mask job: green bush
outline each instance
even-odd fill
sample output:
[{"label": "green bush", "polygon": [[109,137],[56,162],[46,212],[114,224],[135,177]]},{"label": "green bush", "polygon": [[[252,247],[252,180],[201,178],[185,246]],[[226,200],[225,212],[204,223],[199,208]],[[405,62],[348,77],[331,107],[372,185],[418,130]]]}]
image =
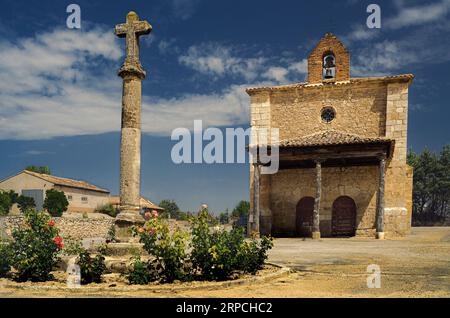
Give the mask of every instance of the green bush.
[{"label": "green bush", "polygon": [[208,213],[205,209],[199,213],[198,217],[192,221],[192,237],[191,248],[192,246],[191,258],[194,269],[198,273],[202,279],[211,280],[223,280],[228,279],[234,272],[241,271],[255,274],[257,270],[261,268],[267,257],[267,252],[272,246],[272,240],[264,236],[260,243],[254,238],[246,242],[242,228],[236,228],[228,232],[224,230],[210,231],[208,224]]},{"label": "green bush", "polygon": [[84,284],[96,283],[100,283],[102,279],[102,276],[106,270],[105,259],[104,255],[100,253],[93,258],[90,253],[83,248],[77,259],[76,264],[80,267],[81,279],[81,283]]},{"label": "green bush", "polygon": [[25,213],[25,211],[36,208],[35,200],[33,198],[21,195],[17,198],[17,202],[19,210],[23,213]]},{"label": "green bush", "polygon": [[13,204],[10,194],[6,192],[0,191],[0,215],[7,215],[9,212]]},{"label": "green bush", "polygon": [[46,191],[46,198],[45,198],[43,207],[53,216],[57,217],[61,216],[63,212],[67,211],[67,210],[69,203],[64,193],[64,192],[53,189],[50,189]]},{"label": "green bush", "polygon": [[166,221],[162,220],[160,216],[153,216],[147,221],[143,227],[133,228],[133,234],[140,237],[140,242],[144,244],[144,248],[153,259],[151,263],[151,269],[159,280],[163,282],[172,282],[175,280],[182,280],[187,278],[189,273],[189,269],[186,263],[188,258],[187,252],[187,233],[177,229],[171,232]]},{"label": "green bush", "polygon": [[0,241],[0,278],[3,277],[10,271],[11,267],[10,262],[11,254],[11,250],[9,245],[5,243]]},{"label": "green bush", "polygon": [[228,278],[233,272],[237,268],[236,263],[238,250],[245,238],[240,229],[234,229],[230,232],[222,231],[215,231],[211,232],[209,228],[209,212],[205,209],[199,213],[198,217],[192,220],[192,240],[191,245],[192,247],[191,258],[194,269],[199,273],[201,278],[207,280],[223,280]]},{"label": "green bush", "polygon": [[246,241],[241,244],[239,251],[237,255],[237,260],[240,269],[244,272],[252,274],[256,274],[257,271],[261,269],[268,256],[267,251],[273,247],[273,243],[272,239],[264,236],[259,243],[254,237],[251,241]]},{"label": "green bush", "polygon": [[12,232],[13,240],[10,246],[12,252],[11,259],[11,265],[17,270],[16,277],[18,281],[45,281],[54,278],[50,273],[59,259],[57,254],[63,247],[62,238],[58,235],[59,231],[55,226],[55,222],[50,217],[47,213],[28,210],[25,214],[25,223]]},{"label": "green bush", "polygon": [[130,284],[135,284],[144,285],[157,280],[158,278],[154,269],[151,262],[146,262],[142,261],[140,256],[138,255],[133,257],[132,269],[129,272],[127,276],[126,276]]},{"label": "green bush", "polygon": [[63,255],[67,256],[71,256],[78,255],[84,250],[81,241],[76,239],[66,238],[65,241],[66,242],[64,247],[62,251]]},{"label": "green bush", "polygon": [[96,212],[108,215],[112,217],[116,217],[118,215],[119,211],[119,210],[112,205],[113,204],[108,203],[96,209]]}]

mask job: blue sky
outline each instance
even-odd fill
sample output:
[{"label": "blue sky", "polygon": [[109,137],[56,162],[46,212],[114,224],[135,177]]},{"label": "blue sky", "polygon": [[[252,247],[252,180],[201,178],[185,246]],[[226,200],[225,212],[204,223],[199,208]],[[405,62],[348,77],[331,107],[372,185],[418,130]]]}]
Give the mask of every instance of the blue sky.
[{"label": "blue sky", "polygon": [[[216,212],[233,207],[240,199],[248,199],[248,168],[246,164],[176,165],[171,162],[171,131],[178,127],[193,128],[193,119],[202,119],[205,126],[232,127],[248,127],[249,100],[244,91],[246,87],[267,84],[279,84],[304,81],[306,74],[306,57],[323,34],[330,31],[340,37],[351,52],[352,77],[410,73],[417,76],[410,89],[409,132],[408,145],[418,152],[426,147],[437,151],[450,140],[448,121],[450,114],[448,103],[450,60],[450,0],[338,1],[192,0],[128,1],[42,1],[0,0],[0,178],[13,174],[30,164],[49,165],[55,175],[85,180],[118,193],[121,90],[121,79],[115,75],[123,60],[124,41],[113,36],[113,25],[124,22],[127,11],[134,10],[153,25],[152,34],[142,39],[141,61],[148,74],[143,89],[142,194],[157,202],[165,198],[175,199],[183,210],[195,210],[205,201]],[[82,30],[66,29],[66,8],[71,2],[81,6]],[[381,6],[382,28],[377,30],[366,28],[366,8],[372,2]]]}]

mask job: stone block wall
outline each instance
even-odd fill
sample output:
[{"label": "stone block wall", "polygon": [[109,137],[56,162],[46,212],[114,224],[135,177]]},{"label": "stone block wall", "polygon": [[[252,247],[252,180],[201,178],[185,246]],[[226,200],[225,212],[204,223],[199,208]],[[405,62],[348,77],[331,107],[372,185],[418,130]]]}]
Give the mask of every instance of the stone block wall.
[{"label": "stone block wall", "polygon": [[[350,196],[355,202],[357,211],[356,234],[360,236],[375,236],[376,195],[378,184],[378,166],[363,166],[359,167],[333,168],[322,167],[322,193],[320,215],[320,229],[322,236],[331,236],[332,204],[339,196]],[[290,169],[280,171],[275,175],[271,175],[271,189],[270,193],[272,217],[272,231],[274,235],[296,235],[296,207],[299,200],[306,196],[315,197],[315,169]]]},{"label": "stone block wall", "polygon": [[[385,84],[378,82],[360,83],[353,85],[325,85],[313,87],[304,87],[273,91],[270,98],[271,104],[270,113],[271,127],[280,128],[280,140],[302,137],[317,132],[330,129],[371,137],[383,136],[385,132],[385,123],[386,99],[387,93]],[[324,107],[332,107],[336,113],[335,119],[329,123],[323,122],[321,118],[321,112]]]},{"label": "stone block wall", "polygon": [[406,164],[407,150],[407,132],[408,100],[408,89],[409,83],[388,83],[387,88],[386,121],[386,137],[394,139],[395,143],[394,151],[387,165],[385,193],[385,230],[387,237],[392,236],[396,236],[408,234],[411,228],[412,200],[412,169]]},{"label": "stone block wall", "polygon": [[[60,235],[64,238],[80,239],[89,238],[106,238],[110,229],[114,224],[114,218],[104,218],[94,219],[84,218],[62,217],[55,217],[56,227],[58,227],[60,231]],[[0,234],[3,239],[11,238],[12,230],[24,222],[24,216],[6,216],[4,217],[0,217]]]}]

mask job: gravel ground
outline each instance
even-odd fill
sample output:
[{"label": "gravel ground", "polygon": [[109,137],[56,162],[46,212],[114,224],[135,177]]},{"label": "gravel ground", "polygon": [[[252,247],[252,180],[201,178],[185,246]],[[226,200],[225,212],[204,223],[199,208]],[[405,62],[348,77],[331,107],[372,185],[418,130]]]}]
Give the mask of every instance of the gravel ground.
[{"label": "gravel ground", "polygon": [[[276,239],[274,247],[270,254],[269,261],[290,267],[295,271],[289,275],[268,281],[227,287],[176,291],[172,290],[151,292],[142,290],[116,291],[112,288],[101,292],[80,292],[39,290],[1,288],[2,281],[0,281],[0,297],[147,297],[450,297],[450,227],[437,227],[433,228],[414,228],[411,235],[405,238],[380,241],[372,239],[359,238],[341,239],[323,239],[319,241],[296,239]],[[367,266],[371,264],[379,265],[381,272],[381,288],[367,288]]]}]

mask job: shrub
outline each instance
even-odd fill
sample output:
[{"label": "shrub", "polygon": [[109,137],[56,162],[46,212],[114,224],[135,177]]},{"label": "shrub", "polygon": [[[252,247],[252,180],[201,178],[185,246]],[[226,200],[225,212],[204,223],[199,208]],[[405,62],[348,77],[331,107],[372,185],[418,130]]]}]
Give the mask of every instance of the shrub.
[{"label": "shrub", "polygon": [[67,211],[67,210],[69,203],[64,193],[64,192],[53,189],[50,189],[46,191],[46,198],[45,198],[43,207],[53,216],[57,217],[62,215],[63,212]]},{"label": "shrub", "polygon": [[23,213],[28,210],[30,209],[34,209],[36,206],[35,201],[33,198],[21,195],[17,198],[17,203],[20,211]]},{"label": "shrub", "polygon": [[12,253],[11,258],[11,264],[17,271],[17,280],[22,281],[44,281],[54,278],[50,273],[59,259],[57,255],[59,251],[63,248],[62,238],[58,235],[59,231],[55,226],[55,222],[50,217],[47,213],[28,210],[25,214],[25,223],[13,231],[12,235],[14,239],[10,245]]},{"label": "shrub", "polygon": [[132,268],[129,272],[127,276],[126,276],[130,284],[137,284],[144,285],[149,283],[158,279],[156,272],[152,266],[151,262],[146,262],[142,261],[140,256],[137,255],[132,258],[133,259]]},{"label": "shrub", "polygon": [[192,224],[192,247],[191,258],[194,269],[200,273],[201,278],[208,280],[223,280],[228,278],[238,266],[236,265],[238,250],[245,238],[241,229],[233,229],[230,233],[224,230],[211,232],[209,228],[209,215],[206,208],[199,213],[197,218],[193,219]]},{"label": "shrub", "polygon": [[111,225],[108,231],[106,239],[106,243],[111,243],[116,242],[116,228],[114,224],[112,225]]},{"label": "shrub", "polygon": [[273,247],[273,243],[272,239],[264,236],[262,237],[260,242],[253,238],[249,241],[246,241],[241,244],[239,251],[237,255],[237,261],[241,270],[247,273],[254,274],[261,269],[268,256],[267,251]]},{"label": "shrub", "polygon": [[10,270],[10,264],[11,250],[9,245],[0,241],[0,278],[5,276]]},{"label": "shrub", "polygon": [[149,218],[143,227],[137,227],[133,228],[133,234],[140,237],[140,242],[144,244],[144,249],[154,258],[151,262],[151,268],[155,273],[156,277],[163,282],[172,282],[175,280],[182,280],[187,277],[189,271],[186,262],[188,258],[186,253],[187,247],[187,233],[177,229],[171,232],[166,221],[156,214],[154,215],[146,214],[145,218]]},{"label": "shrub", "polygon": [[191,245],[192,249],[191,256],[192,263],[195,270],[200,273],[200,277],[207,280],[223,280],[228,279],[235,271],[242,271],[254,274],[257,270],[261,268],[267,258],[267,252],[272,246],[272,240],[264,236],[260,243],[255,239],[246,242],[242,228],[236,228],[228,232],[224,230],[210,231],[208,224],[208,213],[205,208],[199,214],[197,218],[192,221],[192,240]]},{"label": "shrub", "polygon": [[105,259],[104,255],[100,253],[93,258],[90,253],[83,248],[77,259],[76,264],[80,267],[81,279],[81,283],[84,284],[96,283],[100,283],[102,279],[102,276],[106,270]]},{"label": "shrub", "polygon": [[11,197],[7,192],[0,191],[0,215],[7,215],[9,212],[13,204]]},{"label": "shrub", "polygon": [[79,240],[74,239],[66,238],[66,242],[65,246],[62,251],[64,255],[69,256],[78,255],[84,250],[82,244],[83,243]]},{"label": "shrub", "polygon": [[116,217],[118,215],[119,211],[119,210],[112,205],[113,204],[108,203],[96,209],[96,212],[108,215],[112,217]]},{"label": "shrub", "polygon": [[48,166],[38,166],[30,165],[25,168],[25,170],[38,173],[50,175],[51,174],[50,170]]}]

